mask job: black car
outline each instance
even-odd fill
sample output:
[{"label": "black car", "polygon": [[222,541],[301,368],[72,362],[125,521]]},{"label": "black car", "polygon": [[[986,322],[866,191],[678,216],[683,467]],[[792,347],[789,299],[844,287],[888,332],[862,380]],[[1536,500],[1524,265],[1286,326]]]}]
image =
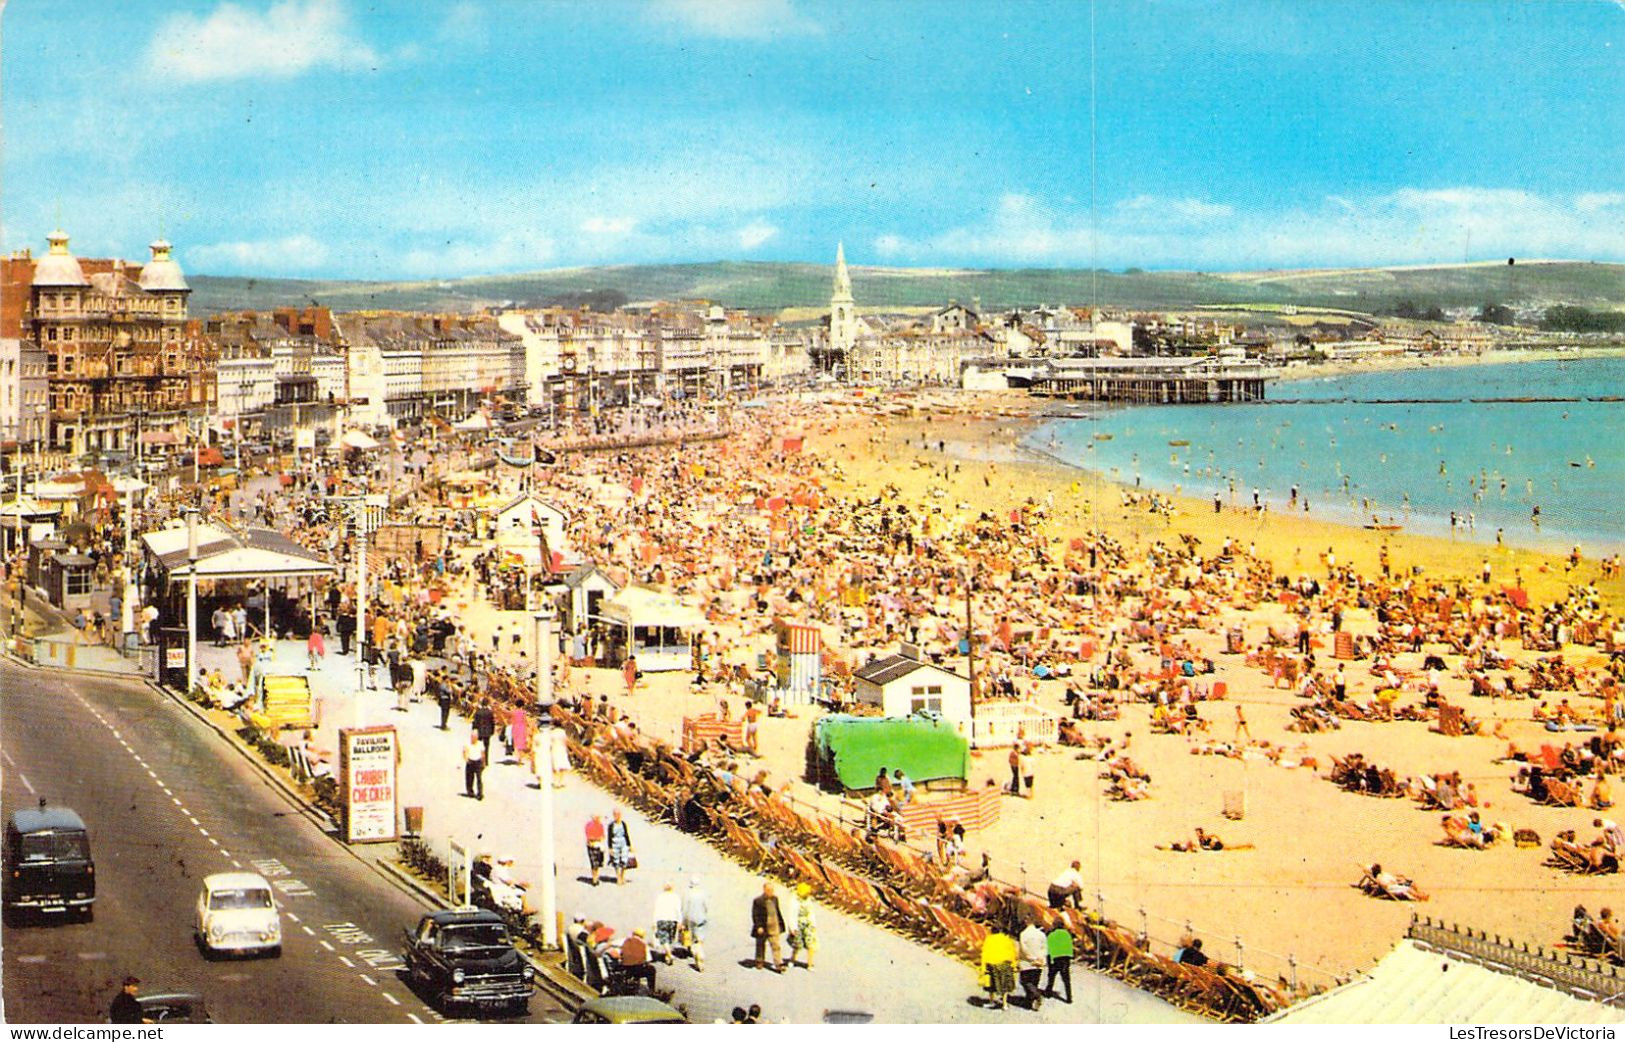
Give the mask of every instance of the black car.
[{"label": "black car", "polygon": [[15,811],[7,822],[4,846],[3,906],[8,919],[26,911],[45,913],[77,913],[87,920],[92,917],[95,894],[95,875],[87,829],[81,818],[69,808],[47,806],[43,800],[37,809]]},{"label": "black car", "polygon": [[404,957],[410,984],[437,1007],[470,1006],[482,1009],[508,1007],[523,1012],[533,990],[534,968],[514,947],[503,919],[494,911],[466,908],[425,914],[414,931],[407,931]]}]

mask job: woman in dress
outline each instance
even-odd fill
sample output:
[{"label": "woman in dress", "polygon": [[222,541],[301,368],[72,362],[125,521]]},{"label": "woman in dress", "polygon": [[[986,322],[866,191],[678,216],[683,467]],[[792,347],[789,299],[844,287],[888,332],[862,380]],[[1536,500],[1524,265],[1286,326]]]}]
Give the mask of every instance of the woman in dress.
[{"label": "woman in dress", "polygon": [[790,949],[790,962],[798,962],[798,953],[806,953],[799,961],[803,967],[809,970],[813,968],[813,959],[817,949],[817,935],[813,909],[810,899],[812,892],[810,884],[803,882],[796,887],[797,902],[792,917],[788,942]]},{"label": "woman in dress", "polygon": [[610,867],[615,870],[617,887],[624,884],[626,870],[630,867],[633,860],[633,854],[628,827],[623,819],[621,810],[617,809],[613,813],[612,820],[607,829],[608,861]]}]

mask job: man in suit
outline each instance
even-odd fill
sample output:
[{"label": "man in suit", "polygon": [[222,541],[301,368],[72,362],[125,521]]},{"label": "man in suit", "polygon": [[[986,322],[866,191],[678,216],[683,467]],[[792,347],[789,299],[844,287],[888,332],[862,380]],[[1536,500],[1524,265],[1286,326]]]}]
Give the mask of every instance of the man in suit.
[{"label": "man in suit", "polygon": [[482,700],[473,716],[473,725],[482,745],[485,758],[489,762],[489,746],[496,729],[495,715],[488,700]]},{"label": "man in suit", "polygon": [[762,894],[755,898],[752,905],[752,935],[755,940],[755,968],[760,969],[764,967],[764,953],[770,946],[773,956],[773,971],[780,973],[784,972],[780,940],[785,930],[784,922],[774,883],[770,881],[764,884]]}]

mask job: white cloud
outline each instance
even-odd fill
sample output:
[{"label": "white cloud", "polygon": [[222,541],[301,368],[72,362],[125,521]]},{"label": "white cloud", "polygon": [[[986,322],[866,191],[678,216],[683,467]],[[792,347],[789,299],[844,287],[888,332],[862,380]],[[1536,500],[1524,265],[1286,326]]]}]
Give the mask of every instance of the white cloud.
[{"label": "white cloud", "polygon": [[779,235],[780,229],[760,218],[758,218],[747,225],[738,230],[738,242],[741,249],[747,251],[754,250]]},{"label": "white cloud", "polygon": [[1126,215],[1131,215],[1137,220],[1155,220],[1183,223],[1201,223],[1231,216],[1234,212],[1233,207],[1225,204],[1216,204],[1193,198],[1169,198],[1143,194],[1122,201],[1117,204],[1117,210]]},{"label": "white cloud", "polygon": [[147,66],[152,74],[191,83],[261,77],[288,78],[318,67],[349,69],[376,66],[380,59],[374,50],[353,32],[346,12],[338,0],[280,0],[262,11],[226,1],[205,17],[177,13],[161,23],[147,50]]},{"label": "white cloud", "polygon": [[438,36],[442,41],[465,47],[483,47],[490,42],[490,29],[485,10],[472,0],[462,0],[452,6],[439,28]]},{"label": "white cloud", "polygon": [[582,222],[580,226],[581,231],[590,234],[608,236],[623,236],[631,233],[636,227],[638,221],[629,217],[612,218],[598,217],[591,217]]},{"label": "white cloud", "polygon": [[1607,260],[1625,259],[1625,227],[1614,208],[1625,204],[1620,193],[1586,193],[1573,196],[1543,195],[1522,190],[1466,186],[1441,188],[1406,188],[1382,195],[1359,198],[1330,196],[1313,206],[1277,212],[1243,211],[1228,205],[1194,200],[1154,200],[1141,196],[1104,208],[1095,223],[1086,210],[1053,207],[1029,195],[1009,194],[998,199],[983,219],[918,239],[890,232],[874,240],[875,251],[895,261],[964,263],[1187,267],[1210,270],[1241,270],[1276,267],[1449,263],[1507,256]]},{"label": "white cloud", "polygon": [[819,34],[822,30],[819,24],[801,14],[789,0],[651,0],[648,11],[655,20],[672,24],[700,35],[728,39],[764,40],[789,36]]},{"label": "white cloud", "polygon": [[330,251],[324,243],[305,233],[281,238],[246,241],[231,241],[200,245],[183,250],[189,270],[196,267],[198,274],[216,274],[302,272],[319,268],[329,260]]},{"label": "white cloud", "polygon": [[547,235],[531,233],[508,233],[484,240],[461,239],[429,248],[417,248],[406,251],[397,261],[393,258],[381,258],[389,267],[413,276],[436,278],[455,278],[535,269],[546,265],[555,255],[555,242]]},{"label": "white cloud", "polygon": [[1625,193],[1584,193],[1576,197],[1576,205],[1580,210],[1588,213],[1607,208],[1625,206]]}]

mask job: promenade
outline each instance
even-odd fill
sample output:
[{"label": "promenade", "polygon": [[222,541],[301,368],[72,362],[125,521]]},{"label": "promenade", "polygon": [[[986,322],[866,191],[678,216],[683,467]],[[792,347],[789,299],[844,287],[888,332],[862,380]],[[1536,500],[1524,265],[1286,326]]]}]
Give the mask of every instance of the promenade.
[{"label": "promenade", "polygon": [[[658,981],[696,1022],[726,1019],[733,1006],[760,1004],[766,1020],[816,1024],[830,1010],[867,1012],[880,1022],[1051,1023],[1192,1022],[1194,1018],[1145,993],[1079,966],[1074,970],[1075,1004],[1047,1001],[1037,1014],[1015,1007],[1002,1012],[983,1009],[969,1000],[980,995],[974,968],[825,904],[816,905],[820,948],[813,971],[793,968],[781,976],[740,965],[754,954],[749,928],[750,902],[765,881],[701,840],[655,822],[572,773],[555,792],[558,906],[566,921],[576,915],[606,921],[623,937],[639,926],[651,930],[654,900],[668,881],[681,891],[697,876],[710,899],[711,919],[704,973],[682,963],[658,966]],[[424,838],[443,857],[453,840],[470,850],[514,859],[514,874],[525,881],[538,878],[541,798],[529,768],[502,758],[500,737],[492,742],[492,764],[485,773],[485,801],[464,797],[461,749],[469,734],[468,720],[454,715],[448,732],[438,730],[438,707],[425,700],[399,712],[393,692],[370,690],[360,695],[361,721],[396,726],[401,744],[400,804],[425,808]],[[582,830],[590,814],[608,815],[618,805],[624,812],[640,862],[623,887],[589,885]],[[337,750],[339,729],[357,723],[353,657],[330,654],[308,677],[324,712],[315,743],[324,750]],[[276,645],[273,672],[307,673],[303,643],[281,641]],[[232,649],[202,645],[200,663],[232,678],[237,671]]]}]

